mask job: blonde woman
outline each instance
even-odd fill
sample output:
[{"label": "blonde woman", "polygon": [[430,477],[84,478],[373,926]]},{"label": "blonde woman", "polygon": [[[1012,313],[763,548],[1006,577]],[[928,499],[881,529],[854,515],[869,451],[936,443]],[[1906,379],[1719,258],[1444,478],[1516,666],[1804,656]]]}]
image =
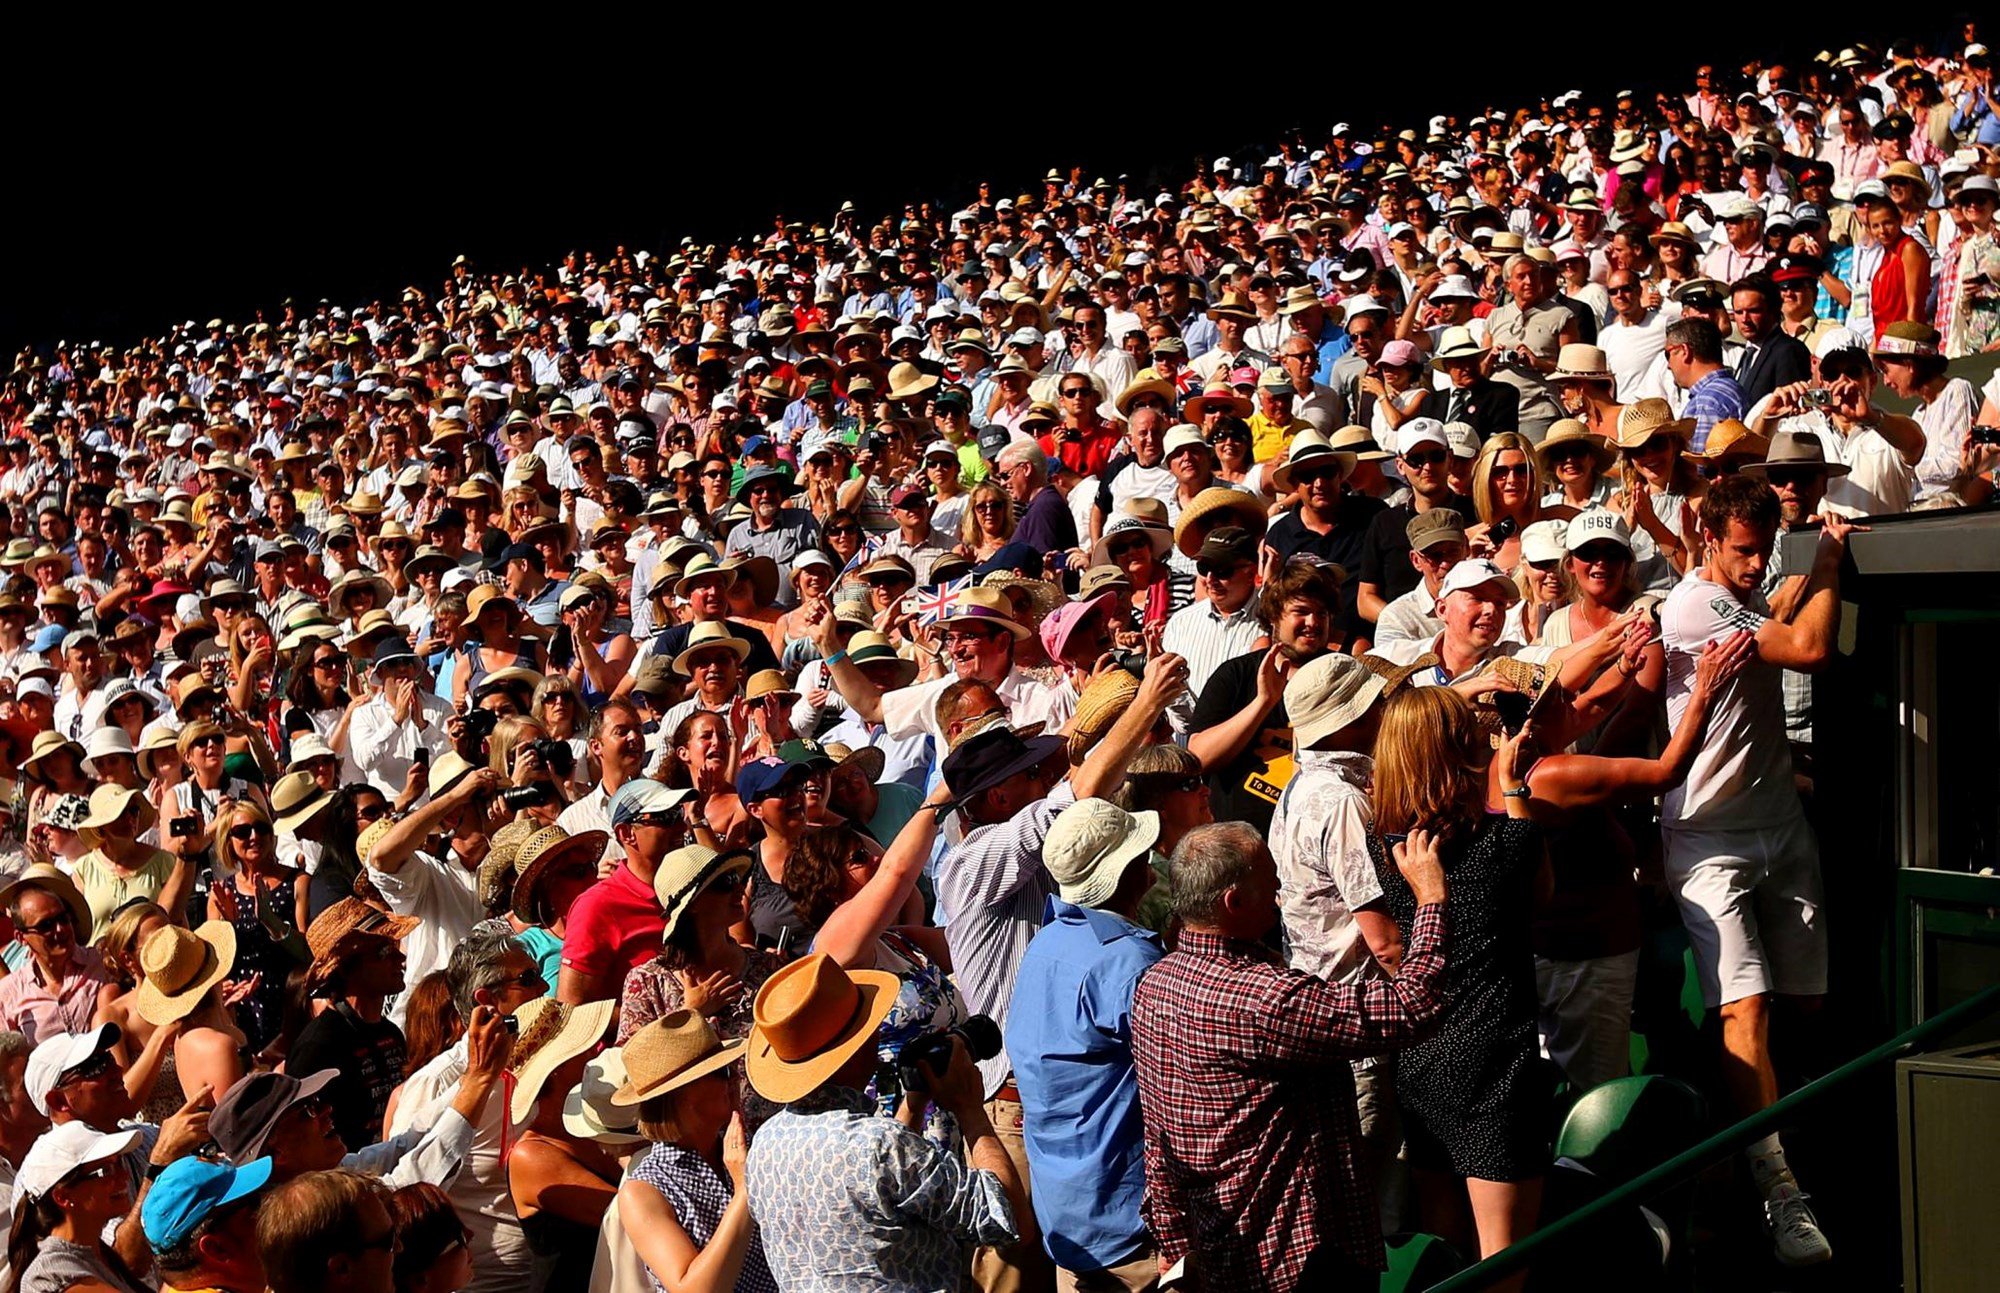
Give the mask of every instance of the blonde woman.
[{"label": "blonde woman", "polygon": [[302,932],[310,923],[310,881],[305,872],[279,863],[274,826],[263,810],[252,802],[235,803],[219,820],[217,875],[208,895],[208,918],[227,923],[235,930],[238,969],[243,991],[236,1015],[253,1051],[262,1049],[278,1036],[282,1022],[286,981],[291,969],[311,962]]},{"label": "blonde woman", "polygon": [[1486,557],[1509,574],[1521,563],[1521,534],[1530,526],[1542,520],[1565,520],[1576,513],[1574,508],[1561,505],[1545,506],[1542,500],[1546,490],[1539,477],[1533,443],[1517,432],[1497,432],[1488,438],[1473,466],[1472,493],[1478,523],[1468,528],[1467,541],[1472,555]]},{"label": "blonde woman", "polygon": [[232,1019],[229,1003],[237,994],[227,982],[236,964],[236,933],[228,922],[211,919],[193,931],[172,924],[154,931],[141,946],[140,958],[144,979],[134,995],[133,1006],[141,1017],[158,1029],[177,1024],[181,1031],[173,1043],[178,1078],[186,1092],[224,1092],[251,1068],[247,1039]]},{"label": "blonde woman", "polygon": [[976,486],[972,492],[960,528],[959,554],[977,563],[988,559],[1013,538],[1015,526],[1011,500],[1000,486],[989,481]]},{"label": "blonde woman", "polygon": [[540,782],[550,784],[556,793],[548,802],[519,809],[516,817],[525,817],[540,826],[551,826],[568,803],[563,778],[545,764],[540,754],[532,746],[534,742],[548,738],[548,730],[536,719],[524,716],[509,716],[498,721],[488,741],[489,766],[511,787],[521,787]]},{"label": "blonde woman", "polygon": [[143,978],[139,955],[140,946],[153,934],[173,922],[157,903],[137,898],[121,906],[101,928],[95,943],[113,980],[100,987],[93,1026],[116,1025],[120,1039],[111,1047],[124,1069],[123,1082],[139,1120],[156,1124],[180,1109],[185,1100],[178,1076],[173,1047],[182,1029],[178,1022],[159,1028],[149,1023],[135,1008],[134,999]]}]

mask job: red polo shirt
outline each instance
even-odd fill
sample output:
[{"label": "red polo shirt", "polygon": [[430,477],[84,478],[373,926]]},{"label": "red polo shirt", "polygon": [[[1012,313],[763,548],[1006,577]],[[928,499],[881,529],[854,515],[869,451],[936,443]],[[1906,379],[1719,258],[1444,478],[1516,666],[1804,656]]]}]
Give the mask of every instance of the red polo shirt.
[{"label": "red polo shirt", "polygon": [[660,950],[666,917],[650,884],[637,878],[622,860],[612,874],[580,895],[568,912],[561,960],[562,966],[610,985],[610,995],[616,997],[629,971],[654,957]]},{"label": "red polo shirt", "polygon": [[1121,440],[1117,427],[1108,422],[1100,421],[1096,425],[1077,428],[1077,438],[1070,438],[1066,433],[1067,429],[1059,426],[1041,435],[1039,443],[1045,454],[1052,458],[1058,457],[1074,471],[1087,476],[1100,476]]}]

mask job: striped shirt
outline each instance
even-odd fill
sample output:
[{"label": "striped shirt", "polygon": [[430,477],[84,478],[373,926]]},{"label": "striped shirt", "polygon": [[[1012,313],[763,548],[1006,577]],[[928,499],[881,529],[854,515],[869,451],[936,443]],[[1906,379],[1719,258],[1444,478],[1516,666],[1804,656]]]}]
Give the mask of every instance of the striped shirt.
[{"label": "striped shirt", "polygon": [[1702,453],[1710,430],[1720,421],[1742,418],[1745,405],[1742,391],[1732,375],[1725,370],[1719,369],[1699,379],[1690,389],[1681,416],[1695,422],[1689,449]]}]

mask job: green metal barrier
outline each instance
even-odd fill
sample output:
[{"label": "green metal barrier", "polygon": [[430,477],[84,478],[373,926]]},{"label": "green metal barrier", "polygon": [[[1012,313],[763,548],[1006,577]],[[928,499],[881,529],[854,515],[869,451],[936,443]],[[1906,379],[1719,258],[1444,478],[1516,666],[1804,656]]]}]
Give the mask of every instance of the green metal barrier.
[{"label": "green metal barrier", "polygon": [[1834,1088],[1889,1060],[1898,1058],[1928,1041],[2000,1009],[2000,985],[1994,985],[1922,1022],[1778,1100],[1766,1109],[1750,1116],[1585,1205],[1561,1220],[1432,1287],[1429,1293],[1461,1293],[1484,1288],[1560,1247],[1568,1236],[1614,1210],[1640,1203],[1665,1189],[1691,1178],[1709,1165],[1757,1141],[1785,1122],[1790,1114]]}]

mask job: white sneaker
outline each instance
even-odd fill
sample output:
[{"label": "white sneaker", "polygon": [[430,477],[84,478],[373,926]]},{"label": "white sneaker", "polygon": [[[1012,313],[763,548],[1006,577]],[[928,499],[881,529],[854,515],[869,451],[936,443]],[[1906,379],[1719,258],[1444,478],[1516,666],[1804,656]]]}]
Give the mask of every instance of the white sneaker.
[{"label": "white sneaker", "polygon": [[1779,1197],[1767,1199],[1764,1205],[1766,1224],[1772,1236],[1777,1260],[1786,1267],[1802,1267],[1825,1262],[1831,1258],[1831,1249],[1807,1202],[1809,1195],[1788,1189]]}]

